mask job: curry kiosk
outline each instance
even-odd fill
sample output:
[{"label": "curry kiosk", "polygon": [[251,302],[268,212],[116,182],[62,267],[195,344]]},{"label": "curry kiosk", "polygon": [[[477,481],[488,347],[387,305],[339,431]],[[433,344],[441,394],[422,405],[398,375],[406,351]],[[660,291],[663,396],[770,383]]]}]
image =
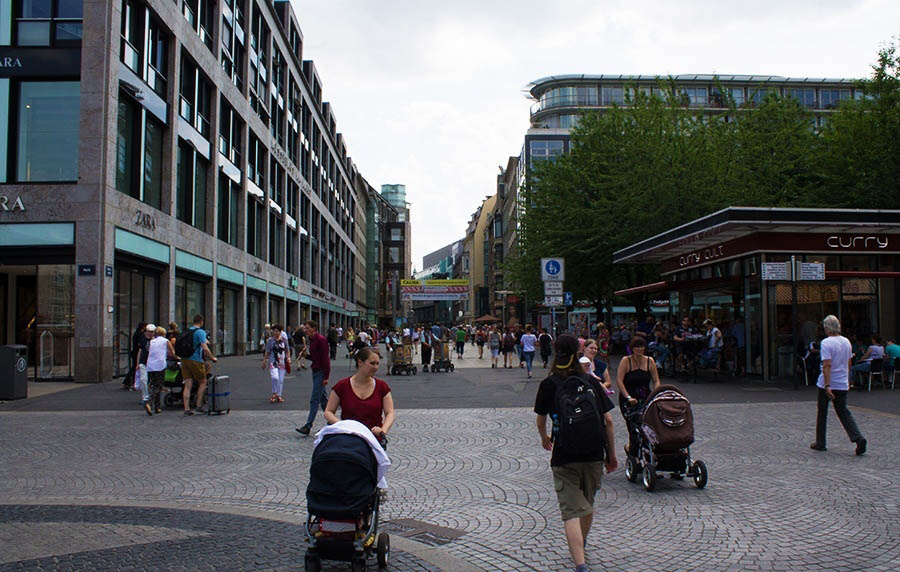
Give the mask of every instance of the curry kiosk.
[{"label": "curry kiosk", "polygon": [[[815,209],[730,207],[626,247],[614,254],[614,264],[656,264],[660,267],[661,281],[621,290],[618,295],[652,294],[653,300],[668,298],[670,317],[690,315],[696,324],[708,317],[721,327],[736,331],[734,353],[747,373],[759,375],[767,380],[788,379],[793,375],[796,357],[814,340],[821,339],[820,322],[827,313],[840,317],[845,335],[866,338],[875,332],[887,336],[899,334],[897,317],[900,299],[900,210]],[[742,337],[745,342],[741,348],[736,341]]]}]

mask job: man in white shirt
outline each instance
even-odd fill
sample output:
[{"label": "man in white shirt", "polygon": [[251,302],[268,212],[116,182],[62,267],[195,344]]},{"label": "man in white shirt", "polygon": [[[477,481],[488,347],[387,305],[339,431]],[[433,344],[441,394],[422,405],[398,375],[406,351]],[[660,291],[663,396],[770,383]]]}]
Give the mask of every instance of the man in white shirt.
[{"label": "man in white shirt", "polygon": [[847,407],[847,399],[852,349],[849,340],[841,335],[841,327],[838,318],[830,314],[822,322],[827,337],[820,343],[820,354],[822,362],[822,371],[818,378],[818,408],[816,428],[816,441],[810,445],[811,450],[826,451],[826,427],[828,402],[833,400],[836,413],[851,441],[856,443],[856,456],[866,453],[867,442],[861,433],[852,414]]}]

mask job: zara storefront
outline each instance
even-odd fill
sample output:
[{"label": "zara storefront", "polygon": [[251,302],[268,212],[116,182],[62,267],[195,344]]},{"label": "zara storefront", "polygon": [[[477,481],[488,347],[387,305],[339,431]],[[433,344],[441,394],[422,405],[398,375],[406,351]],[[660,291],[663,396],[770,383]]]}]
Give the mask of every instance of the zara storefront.
[{"label": "zara storefront", "polygon": [[654,299],[668,298],[671,317],[691,316],[696,324],[709,317],[724,330],[738,328],[746,341],[739,356],[748,373],[762,376],[766,380],[787,379],[794,375],[795,356],[813,340],[822,337],[820,323],[825,315],[834,314],[841,318],[844,335],[865,339],[875,332],[887,336],[900,334],[897,314],[900,307],[900,211],[872,210],[751,208],[731,207],[662,233],[614,253],[615,264],[656,264],[660,267],[661,281],[618,291],[619,296],[646,295]]}]

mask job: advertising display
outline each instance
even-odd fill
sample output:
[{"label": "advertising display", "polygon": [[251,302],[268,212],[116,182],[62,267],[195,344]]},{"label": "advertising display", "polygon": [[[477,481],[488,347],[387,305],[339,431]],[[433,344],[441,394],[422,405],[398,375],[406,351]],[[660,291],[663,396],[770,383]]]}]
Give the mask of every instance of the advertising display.
[{"label": "advertising display", "polygon": [[459,301],[468,299],[469,285],[469,280],[460,280],[447,279],[443,280],[401,280],[401,292],[402,300],[421,301]]}]

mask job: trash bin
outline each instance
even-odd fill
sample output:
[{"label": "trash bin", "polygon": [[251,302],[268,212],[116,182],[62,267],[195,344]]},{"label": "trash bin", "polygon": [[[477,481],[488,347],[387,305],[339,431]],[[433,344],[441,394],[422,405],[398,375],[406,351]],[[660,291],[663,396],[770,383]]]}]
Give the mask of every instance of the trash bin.
[{"label": "trash bin", "polygon": [[11,400],[27,398],[27,345],[7,345],[0,347],[0,400]]}]

